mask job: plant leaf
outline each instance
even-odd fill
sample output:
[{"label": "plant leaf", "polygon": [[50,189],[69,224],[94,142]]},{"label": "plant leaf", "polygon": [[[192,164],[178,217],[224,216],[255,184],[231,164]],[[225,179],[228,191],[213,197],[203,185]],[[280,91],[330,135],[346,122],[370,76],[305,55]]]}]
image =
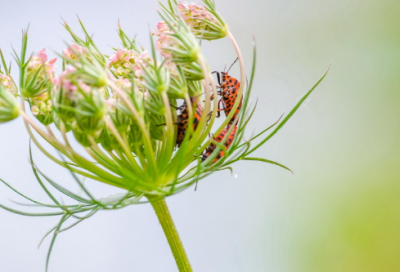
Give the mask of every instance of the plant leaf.
[{"label": "plant leaf", "polygon": [[244,160],[250,160],[259,161],[272,164],[279,166],[289,171],[293,174],[294,174],[292,170],[289,168],[281,164],[271,160],[261,158],[251,157],[245,157],[241,159]]},{"label": "plant leaf", "polygon": [[285,118],[278,126],[277,128],[255,147],[246,153],[246,155],[249,155],[261,146],[267,141],[275,135],[285,124],[293,115],[307,98],[312,92],[320,83],[323,80],[329,71],[330,65],[327,70],[324,74],[318,81],[302,98],[296,105],[289,113]]}]

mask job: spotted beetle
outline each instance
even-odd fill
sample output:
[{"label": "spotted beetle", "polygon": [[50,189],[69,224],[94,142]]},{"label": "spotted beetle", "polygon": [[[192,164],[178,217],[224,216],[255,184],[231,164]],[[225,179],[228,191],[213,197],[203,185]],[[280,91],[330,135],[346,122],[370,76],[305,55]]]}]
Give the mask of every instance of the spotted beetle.
[{"label": "spotted beetle", "polygon": [[[178,116],[176,125],[178,126],[177,136],[176,140],[176,144],[179,148],[182,143],[185,137],[187,129],[188,129],[189,121],[189,110],[185,99],[184,102],[182,106],[175,108],[181,110],[181,112]],[[202,116],[203,111],[203,107],[201,105],[198,101],[196,97],[191,97],[190,100],[192,105],[193,115],[193,130],[194,132],[197,127],[198,123],[199,123]]]},{"label": "spotted beetle", "polygon": [[[231,67],[235,64],[238,59],[236,59],[229,68],[227,72],[221,72],[222,78],[222,83],[221,80],[220,73],[216,71],[212,73],[216,73],[219,86],[222,89],[217,93],[222,96],[218,103],[218,108],[216,117],[220,117],[220,111],[224,110],[226,116],[228,116],[232,109],[234,105],[238,95],[240,86],[240,82],[236,79],[230,76],[228,73]],[[241,97],[241,100],[232,118],[229,122],[231,125],[235,121],[240,111],[242,105],[243,97]],[[221,110],[220,106],[222,104],[223,108]],[[213,96],[210,98],[213,99]]]},{"label": "spotted beetle", "polygon": [[[224,144],[224,145],[227,150],[232,143],[236,134],[237,130],[236,124],[228,136]],[[217,147],[217,145],[213,143],[211,143],[206,149],[204,153],[203,155],[202,153],[202,161],[205,161],[213,152]],[[219,135],[215,138],[214,139],[215,141],[220,143],[225,137],[229,130],[232,125],[233,124],[228,124],[228,126],[223,129]],[[218,155],[217,155],[213,161],[213,163],[217,162],[218,160],[224,156],[224,150],[220,150]]]}]

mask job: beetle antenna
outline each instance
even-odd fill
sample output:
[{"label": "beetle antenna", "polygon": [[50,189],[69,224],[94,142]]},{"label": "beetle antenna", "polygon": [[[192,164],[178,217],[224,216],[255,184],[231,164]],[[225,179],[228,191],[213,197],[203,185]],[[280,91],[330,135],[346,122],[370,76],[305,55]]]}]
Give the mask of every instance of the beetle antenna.
[{"label": "beetle antenna", "polygon": [[234,64],[237,62],[238,58],[235,59],[235,60],[231,65],[226,73],[228,73]]}]

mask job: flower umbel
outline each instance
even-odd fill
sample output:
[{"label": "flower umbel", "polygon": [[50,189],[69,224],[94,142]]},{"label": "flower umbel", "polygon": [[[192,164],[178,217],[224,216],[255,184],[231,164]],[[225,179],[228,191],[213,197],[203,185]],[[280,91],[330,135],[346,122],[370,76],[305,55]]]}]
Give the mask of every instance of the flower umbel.
[{"label": "flower umbel", "polygon": [[113,72],[116,76],[120,76],[126,78],[133,78],[137,60],[140,54],[133,50],[126,50],[118,49],[109,59],[109,66]]},{"label": "flower umbel", "polygon": [[54,76],[55,72],[55,68],[54,64],[57,60],[56,58],[49,61],[47,61],[47,55],[44,48],[38,52],[36,56],[32,56],[26,65],[26,69],[24,81],[25,81],[24,86],[25,86],[21,91],[23,96],[29,98],[38,96],[44,93],[48,89],[48,85],[46,83],[50,81]]},{"label": "flower umbel", "polygon": [[168,11],[164,9],[164,12],[159,12],[160,16],[165,20],[157,24],[157,31],[153,32],[153,34],[159,37],[156,43],[156,48],[166,59],[179,64],[188,64],[198,60],[200,52],[200,47],[189,27],[187,25],[181,18],[171,15]]},{"label": "flower umbel", "polygon": [[68,61],[68,59],[73,60],[78,60],[81,56],[87,57],[86,49],[83,47],[75,44],[71,44],[68,48],[63,50],[63,55]]},{"label": "flower umbel", "polygon": [[18,90],[13,81],[11,77],[3,74],[0,71],[0,84],[12,93],[16,95],[18,91]]},{"label": "flower umbel", "polygon": [[209,0],[204,0],[205,6],[201,6],[197,4],[185,2],[181,2],[181,0],[177,6],[177,9],[179,13],[188,25],[193,33],[197,38],[208,40],[213,40],[225,37],[228,33],[228,27],[219,14],[216,12],[214,3]]}]

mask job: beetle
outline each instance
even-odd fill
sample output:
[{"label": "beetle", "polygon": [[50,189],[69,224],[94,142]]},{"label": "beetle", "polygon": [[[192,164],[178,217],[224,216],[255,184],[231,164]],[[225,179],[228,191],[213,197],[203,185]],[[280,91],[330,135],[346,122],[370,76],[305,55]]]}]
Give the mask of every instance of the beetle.
[{"label": "beetle", "polygon": [[[187,105],[186,100],[184,100],[184,102],[181,106],[176,108],[176,109],[181,111],[177,118],[177,123],[175,123],[177,126],[177,133],[176,144],[179,148],[180,147],[185,137],[186,133],[188,129],[189,121],[189,109]],[[191,97],[190,100],[192,105],[193,115],[193,131],[195,131],[199,123],[203,113],[203,108],[201,104],[199,102],[196,97]]]},{"label": "beetle", "polygon": [[[220,111],[224,111],[226,116],[228,116],[232,109],[234,105],[238,95],[240,86],[240,82],[235,78],[234,78],[228,74],[231,67],[235,64],[238,59],[236,59],[229,68],[227,72],[221,72],[221,76],[219,72],[215,71],[212,73],[216,73],[219,86],[221,90],[217,93],[222,96],[218,103],[218,108],[216,117],[220,117]],[[243,95],[239,104],[232,118],[229,122],[231,125],[235,121],[240,111],[242,105]],[[223,108],[220,107],[221,103]],[[211,96],[211,100],[214,98]],[[222,77],[222,82],[220,81]]]},{"label": "beetle", "polygon": [[[236,134],[237,130],[237,126],[235,125],[228,136],[224,144],[225,148],[228,149],[232,143]],[[204,153],[203,155],[202,153],[202,161],[205,161],[214,151],[217,147],[216,143],[211,143],[206,149]],[[228,124],[214,140],[220,144],[227,134],[232,124]],[[217,162],[218,160],[224,156],[224,150],[220,150],[218,155],[214,158],[213,163]]]}]

